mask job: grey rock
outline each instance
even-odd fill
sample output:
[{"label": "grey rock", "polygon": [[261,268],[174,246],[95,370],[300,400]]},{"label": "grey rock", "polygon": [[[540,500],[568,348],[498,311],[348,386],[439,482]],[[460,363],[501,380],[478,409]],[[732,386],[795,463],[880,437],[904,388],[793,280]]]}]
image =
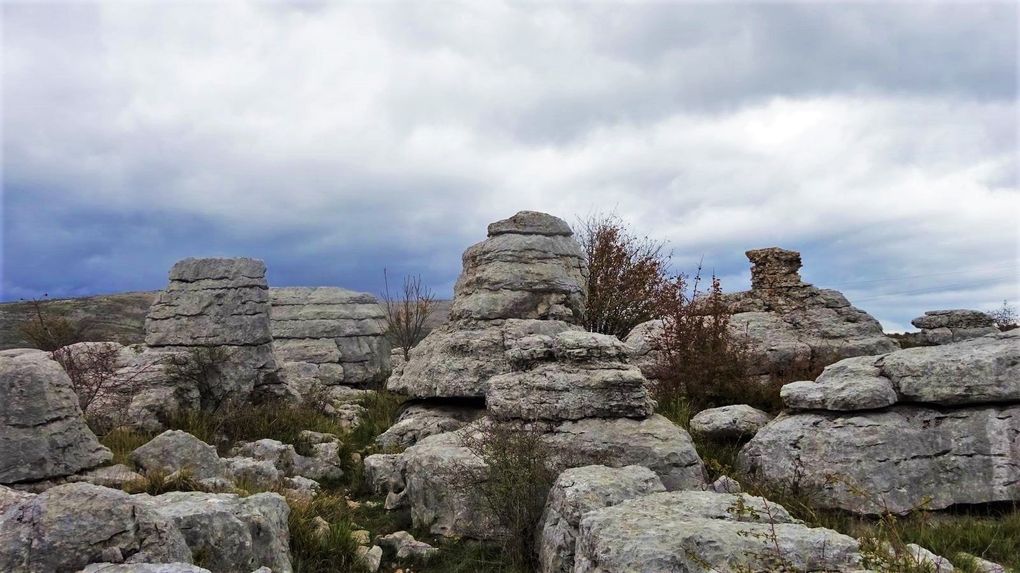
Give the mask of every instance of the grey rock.
[{"label": "grey rock", "polygon": [[957,563],[968,563],[972,569],[978,573],[1011,573],[1004,566],[978,557],[968,553],[960,552],[954,558]]},{"label": "grey rock", "polygon": [[379,537],[376,541],[378,545],[395,553],[395,558],[399,561],[411,559],[427,559],[436,553],[437,549],[426,543],[417,540],[410,534],[405,531],[400,531]]},{"label": "grey rock", "polygon": [[167,430],[132,452],[129,457],[135,465],[144,471],[160,471],[168,474],[184,470],[189,472],[196,479],[224,477],[227,473],[227,468],[214,447],[185,432],[177,430]]},{"label": "grey rock", "polygon": [[615,468],[595,465],[569,469],[560,474],[549,493],[538,531],[539,571],[543,573],[568,573],[573,571],[577,529],[582,516],[591,511],[617,504],[625,500],[665,490],[660,479],[649,469],[638,466]]},{"label": "grey rock", "polygon": [[503,234],[525,234],[570,236],[573,234],[569,225],[561,219],[541,212],[529,211],[521,211],[509,218],[489,224],[487,231],[490,237]]},{"label": "grey rock", "polygon": [[691,431],[711,439],[722,440],[745,438],[750,438],[771,420],[772,416],[765,412],[747,405],[733,405],[703,410],[691,418],[690,423]]},{"label": "grey rock", "polygon": [[241,487],[249,485],[264,489],[271,489],[280,485],[284,477],[272,462],[245,457],[232,457],[223,459],[231,480]]},{"label": "grey rock", "polygon": [[576,547],[575,573],[608,573],[623,572],[648,573],[698,571],[769,573],[775,571],[807,572],[812,571],[863,571],[863,559],[856,540],[828,529],[807,527],[794,519],[778,504],[744,494],[722,494],[698,491],[684,491],[652,494],[588,513],[581,519]]},{"label": "grey rock", "polygon": [[288,573],[292,570],[289,553],[288,507],[284,498],[276,493],[261,493],[246,497],[239,497],[233,494],[215,494],[196,492],[172,492],[155,497],[144,495],[136,496],[157,513],[173,523],[179,528],[192,552],[202,554],[204,563],[212,570],[224,573],[248,573],[259,567],[266,566],[275,572]]},{"label": "grey rock", "polygon": [[109,466],[105,466],[85,471],[67,478],[68,482],[85,482],[100,486],[116,489],[121,489],[129,483],[144,479],[144,476],[136,472],[129,467],[123,464],[116,464]]},{"label": "grey rock", "polygon": [[739,482],[725,475],[716,479],[709,487],[710,490],[716,493],[724,493],[735,494],[742,493],[742,488]]},{"label": "grey rock", "polygon": [[944,557],[938,555],[916,544],[906,544],[906,549],[912,565],[917,566],[923,570],[932,573],[952,573],[956,570],[950,560]]},{"label": "grey rock", "polygon": [[255,442],[237,444],[231,452],[234,456],[266,461],[275,466],[282,476],[301,476],[317,481],[342,477],[343,473],[338,453],[340,447],[339,442],[328,442],[312,445],[313,455],[305,456],[297,454],[293,446],[271,439],[263,439]]},{"label": "grey rock", "polygon": [[363,562],[370,573],[374,573],[379,570],[383,554],[382,548],[378,546],[366,547],[368,546],[358,546],[357,553],[359,557]]},{"label": "grey rock", "polygon": [[0,352],[0,467],[0,484],[33,481],[65,476],[104,464],[113,458],[111,452],[101,445],[85,423],[79,403],[67,374],[45,351],[16,350]]},{"label": "grey rock", "polygon": [[406,407],[392,426],[376,438],[376,444],[385,449],[404,449],[429,436],[457,430],[482,416],[486,412],[482,408],[464,405],[421,403]]},{"label": "grey rock", "polygon": [[191,563],[192,555],[180,530],[138,498],[116,490],[85,483],[74,483],[54,487],[40,494],[24,497],[16,504],[7,505],[0,517],[0,571],[51,573],[57,571],[76,571],[92,563],[105,562],[110,556],[125,558],[130,563]]},{"label": "grey rock", "polygon": [[927,311],[924,316],[913,319],[910,323],[921,329],[920,337],[925,343],[934,345],[948,344],[999,332],[992,317],[982,311],[960,309],[948,310]]},{"label": "grey rock", "polygon": [[84,568],[78,573],[211,573],[209,570],[198,566],[186,563],[161,563],[157,564],[149,563],[135,563],[131,564],[115,563],[94,563]]},{"label": "grey rock", "polygon": [[549,335],[578,328],[565,322],[546,320],[512,320],[472,323],[449,323],[434,330],[418,345],[410,350],[410,359],[399,374],[395,373],[387,382],[387,389],[416,398],[459,397],[480,398],[485,396],[489,380],[496,375],[509,372],[511,368],[506,352],[510,345],[518,339],[537,334]]},{"label": "grey rock", "polygon": [[792,409],[818,409],[839,411],[864,410],[882,408],[896,403],[898,399],[895,388],[891,380],[881,375],[881,370],[875,366],[876,357],[855,357],[843,360],[826,367],[816,381],[801,381],[788,384],[782,387],[780,394],[785,405]]},{"label": "grey rock", "polygon": [[363,473],[365,482],[373,492],[378,494],[385,493],[394,493],[399,494],[403,492],[406,486],[404,481],[405,457],[399,454],[374,454],[364,458],[364,468]]},{"label": "grey rock", "polygon": [[896,405],[886,410],[843,414],[816,412],[782,415],[763,428],[741,451],[738,457],[738,469],[770,484],[798,484],[820,507],[839,508],[860,513],[906,512],[922,505],[933,510],[960,504],[984,503],[1020,499],[1020,467],[1015,462],[1020,456],[1020,405],[972,407],[943,411],[917,406]]},{"label": "grey rock", "polygon": [[652,320],[636,325],[623,341],[627,346],[629,362],[638,367],[646,378],[653,380],[661,375],[660,369],[664,359],[661,346],[661,338],[664,332],[662,320]]}]

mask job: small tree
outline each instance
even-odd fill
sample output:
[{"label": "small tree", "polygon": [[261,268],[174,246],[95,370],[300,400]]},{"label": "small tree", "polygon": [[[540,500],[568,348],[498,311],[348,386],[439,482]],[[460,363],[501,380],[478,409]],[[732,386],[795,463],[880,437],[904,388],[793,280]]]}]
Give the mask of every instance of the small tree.
[{"label": "small tree", "polygon": [[[87,327],[83,324],[73,322],[62,316],[56,315],[44,308],[44,302],[50,301],[34,299],[30,303],[34,314],[33,318],[18,325],[18,330],[30,344],[39,349],[51,352],[65,346],[86,340]],[[49,295],[43,294],[44,299]]]},{"label": "small tree", "polygon": [[987,314],[994,320],[997,327],[1002,331],[1011,330],[1018,327],[1018,315],[1016,307],[1009,304],[1008,300],[1004,300],[1001,307]]},{"label": "small tree", "polygon": [[383,297],[389,334],[393,343],[403,351],[404,360],[408,360],[410,350],[422,340],[426,334],[427,321],[435,309],[435,294],[422,280],[420,275],[408,275],[404,277],[400,298],[395,299],[390,291],[387,272],[384,268],[384,292]]},{"label": "small tree", "polygon": [[669,272],[670,255],[666,252],[664,243],[634,234],[620,218],[613,214],[605,215],[598,214],[579,221],[577,236],[585,255],[589,273],[583,325],[590,331],[624,337],[638,324],[657,318],[660,300],[673,292]]}]

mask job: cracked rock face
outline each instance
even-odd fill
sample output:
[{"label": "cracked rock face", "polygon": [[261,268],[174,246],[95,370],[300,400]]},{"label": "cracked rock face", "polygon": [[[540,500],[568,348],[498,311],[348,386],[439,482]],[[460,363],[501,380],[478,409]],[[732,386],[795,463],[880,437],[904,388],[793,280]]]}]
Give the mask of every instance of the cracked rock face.
[{"label": "cracked rock face", "polygon": [[6,484],[41,480],[69,475],[104,464],[113,458],[111,452],[100,444],[86,424],[70,379],[58,363],[52,360],[49,353],[37,350],[17,349],[0,352],[0,483]]},{"label": "cracked rock face", "polygon": [[301,396],[306,396],[323,386],[348,385],[362,385],[378,381],[388,373],[390,348],[385,336],[386,326],[385,313],[374,296],[340,288],[328,287],[294,288],[270,288],[272,312],[271,327],[274,351],[286,383]]},{"label": "cracked rock face", "polygon": [[[943,411],[919,406],[897,405],[884,410],[847,413],[807,412],[780,416],[761,430],[741,451],[738,457],[738,469],[772,484],[798,483],[820,506],[873,514],[888,510],[902,514],[926,503],[927,509],[941,509],[957,504],[972,504],[1020,499],[1020,405],[968,407]],[[867,496],[859,494],[857,490],[869,492]]]},{"label": "cracked rock face", "polygon": [[734,313],[729,326],[736,336],[746,336],[760,367],[757,373],[762,376],[814,370],[848,357],[888,353],[898,348],[898,344],[884,334],[878,321],[863,311],[855,307],[838,291],[818,288],[802,282],[799,273],[801,262],[799,253],[776,248],[747,251],[747,255],[752,264],[752,290],[726,296]]},{"label": "cracked rock face", "polygon": [[192,563],[192,554],[180,530],[139,498],[120,491],[85,483],[59,485],[37,495],[23,495],[19,503],[4,506],[0,518],[0,571],[51,573],[57,571],[77,571],[91,563],[115,561],[130,563]]},{"label": "cracked rock face", "polygon": [[565,222],[551,215],[526,211],[489,226],[489,238],[465,250],[463,257],[463,271],[456,284],[449,322],[429,334],[423,342],[411,350],[409,360],[389,378],[387,388],[416,398],[484,397],[490,377],[511,371],[504,354],[513,340],[536,334],[553,334],[577,327],[583,308],[586,273],[581,250]]},{"label": "cracked rock face", "polygon": [[216,370],[216,379],[211,389],[216,399],[278,396],[283,393],[271,344],[270,305],[265,265],[262,261],[247,258],[209,259],[188,258],[176,263],[170,271],[170,283],[153,304],[146,318],[146,344],[153,348],[189,351],[196,348],[219,348],[227,358]]},{"label": "cracked rock face", "polygon": [[819,571],[864,571],[863,558],[856,540],[828,529],[808,527],[793,519],[782,506],[747,494],[727,494],[699,491],[684,491],[651,494],[587,513],[581,518],[577,541],[574,573],[657,573],[665,571],[703,571],[763,573],[778,571],[800,572]]}]

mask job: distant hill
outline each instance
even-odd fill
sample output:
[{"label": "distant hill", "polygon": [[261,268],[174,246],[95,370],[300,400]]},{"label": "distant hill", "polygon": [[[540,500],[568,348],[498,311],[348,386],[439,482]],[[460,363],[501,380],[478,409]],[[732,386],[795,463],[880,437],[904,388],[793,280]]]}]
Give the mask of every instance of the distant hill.
[{"label": "distant hill", "polygon": [[[40,303],[44,313],[53,316],[60,316],[84,326],[86,340],[110,340],[128,344],[144,342],[144,320],[149,308],[156,298],[158,291],[146,292],[134,292],[76,298],[47,300]],[[0,303],[0,350],[31,346],[18,329],[19,325],[35,318],[36,311],[33,302],[18,302]],[[436,310],[428,324],[429,330],[445,322],[448,317],[451,301],[438,301]]]}]

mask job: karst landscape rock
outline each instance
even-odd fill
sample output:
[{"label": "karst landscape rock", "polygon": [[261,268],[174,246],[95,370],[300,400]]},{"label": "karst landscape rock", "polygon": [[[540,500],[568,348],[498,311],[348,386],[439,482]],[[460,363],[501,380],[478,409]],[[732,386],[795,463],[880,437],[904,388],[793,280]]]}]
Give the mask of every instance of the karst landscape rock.
[{"label": "karst landscape rock", "polygon": [[[1007,570],[978,556],[937,555],[918,545],[885,546],[806,521],[795,498],[772,499],[772,492],[802,492],[815,509],[871,521],[917,509],[961,511],[1020,502],[1020,329],[1001,333],[984,314],[963,310],[931,311],[915,321],[921,346],[901,349],[873,318],[838,293],[802,282],[800,253],[777,248],[751,250],[751,291],[726,295],[733,335],[747,337],[755,384],[783,380],[781,413],[733,403],[692,413],[682,426],[663,415],[655,398],[663,320],[642,323],[623,340],[583,328],[588,272],[583,251],[566,221],[544,213],[524,211],[488,225],[487,238],[465,250],[448,318],[411,350],[408,360],[392,363],[386,311],[374,296],[337,287],[270,287],[266,265],[251,258],[184,259],[171,268],[168,284],[148,309],[143,343],[79,342],[52,352],[24,348],[0,351],[0,572],[281,573],[307,570],[306,546],[344,545],[351,561],[333,555],[336,571],[423,571],[474,542],[500,545],[511,533],[487,495],[507,471],[486,457],[487,439],[522,439],[550,473],[529,535],[536,569],[544,573],[679,572],[713,573],[954,571],[948,558],[990,571]],[[264,427],[277,430],[295,408],[311,409],[308,425],[269,436],[254,416],[240,423],[243,436],[225,440],[224,427],[236,412],[270,412]],[[77,369],[99,356],[105,360],[106,391],[92,391]],[[731,468],[708,456],[721,445],[735,457]],[[889,565],[890,555],[910,559],[914,570]]]}]

